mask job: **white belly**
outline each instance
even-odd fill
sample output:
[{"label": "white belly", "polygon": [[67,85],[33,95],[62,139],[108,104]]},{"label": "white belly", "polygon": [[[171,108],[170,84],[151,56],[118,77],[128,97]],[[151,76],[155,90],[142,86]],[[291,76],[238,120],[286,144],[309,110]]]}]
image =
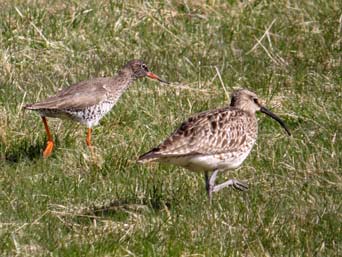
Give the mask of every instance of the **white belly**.
[{"label": "white belly", "polygon": [[90,128],[97,125],[102,118],[112,109],[115,103],[111,101],[103,101],[97,105],[88,107],[83,110],[71,110],[65,111],[71,116],[70,118],[79,122],[85,125],[89,128]]},{"label": "white belly", "polygon": [[177,157],[163,158],[159,161],[178,165],[188,169],[192,171],[212,171],[217,169],[221,170],[225,170],[234,169],[240,166],[250,153],[251,148],[247,150],[249,151],[228,153],[212,155],[197,155]]}]

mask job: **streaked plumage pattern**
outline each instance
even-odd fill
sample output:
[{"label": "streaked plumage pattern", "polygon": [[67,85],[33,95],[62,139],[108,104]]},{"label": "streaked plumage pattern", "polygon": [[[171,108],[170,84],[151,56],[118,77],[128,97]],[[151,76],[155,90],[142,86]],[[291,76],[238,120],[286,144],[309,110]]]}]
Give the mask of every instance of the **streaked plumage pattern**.
[{"label": "streaked plumage pattern", "polygon": [[[257,138],[257,121],[255,111],[261,111],[269,115],[276,120],[289,132],[284,123],[276,116],[264,107],[259,104],[257,97],[254,93],[244,89],[233,91],[231,105],[227,107],[200,113],[188,119],[165,140],[159,145],[143,155],[139,157],[139,162],[147,162],[154,161],[175,164],[193,171],[201,171],[205,172],[207,191],[211,200],[211,193],[219,190],[227,186],[233,186],[238,189],[242,190],[247,189],[247,185],[237,180],[230,180],[220,185],[215,185],[215,179],[218,171],[222,171],[239,167],[249,154]],[[209,178],[208,171],[213,171],[213,175]]]},{"label": "streaked plumage pattern", "polygon": [[[194,171],[202,171],[227,168],[234,168],[240,165],[247,156],[255,143],[257,136],[256,116],[247,115],[242,111],[233,107],[227,107],[225,108],[204,112],[190,118],[186,121],[169,137],[157,147],[144,155],[140,159],[141,161],[148,160],[150,161],[155,160],[176,164]],[[201,161],[201,158],[211,158],[218,161],[209,162]],[[242,154],[247,152],[247,155]],[[244,158],[237,158],[240,156]]]}]

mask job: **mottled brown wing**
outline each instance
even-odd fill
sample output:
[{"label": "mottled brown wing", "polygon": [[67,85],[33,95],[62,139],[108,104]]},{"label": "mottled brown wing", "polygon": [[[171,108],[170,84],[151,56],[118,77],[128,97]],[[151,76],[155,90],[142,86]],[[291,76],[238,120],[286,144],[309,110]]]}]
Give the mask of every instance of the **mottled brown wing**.
[{"label": "mottled brown wing", "polygon": [[37,103],[26,105],[25,108],[33,110],[38,109],[70,109],[68,108],[80,109],[97,104],[106,98],[107,91],[106,86],[111,82],[111,78],[97,78],[90,80],[80,82],[62,90],[57,93],[57,94]]},{"label": "mottled brown wing", "polygon": [[163,142],[157,147],[140,157],[139,160],[170,156],[178,156],[196,154],[217,154],[230,151],[234,151],[245,140],[247,135],[245,135],[247,129],[245,127],[249,122],[243,120],[249,118],[243,111],[228,107],[227,108],[219,109],[212,111],[204,112],[190,118],[186,121],[173,133]]}]

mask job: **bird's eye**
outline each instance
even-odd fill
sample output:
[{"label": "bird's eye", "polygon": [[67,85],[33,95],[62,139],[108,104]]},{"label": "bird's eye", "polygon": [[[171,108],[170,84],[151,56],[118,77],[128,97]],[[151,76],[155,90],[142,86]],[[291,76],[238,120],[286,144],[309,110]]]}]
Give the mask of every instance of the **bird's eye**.
[{"label": "bird's eye", "polygon": [[146,64],[142,64],[141,66],[143,70],[144,69],[146,71],[148,71],[148,68]]},{"label": "bird's eye", "polygon": [[259,104],[258,101],[258,99],[257,98],[253,98],[253,100],[255,104]]}]

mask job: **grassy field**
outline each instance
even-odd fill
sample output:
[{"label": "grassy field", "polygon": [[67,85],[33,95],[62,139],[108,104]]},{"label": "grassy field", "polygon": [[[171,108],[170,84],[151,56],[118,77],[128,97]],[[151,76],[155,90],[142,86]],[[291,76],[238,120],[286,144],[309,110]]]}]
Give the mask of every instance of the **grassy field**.
[{"label": "grassy field", "polygon": [[[342,2],[333,0],[275,1],[153,1],[149,2],[119,1],[38,1],[9,1],[0,3],[0,51],[1,55],[0,76],[0,256],[342,256],[342,251],[342,75]],[[250,188],[246,193],[226,189],[214,195],[213,206],[208,205],[202,174],[191,173],[178,167],[157,164],[141,165],[136,163],[137,157],[156,145],[192,113],[228,105],[231,90],[242,87],[255,91],[268,107],[286,121],[294,136],[288,137],[276,122],[259,113],[259,136],[257,144],[241,168],[220,176],[220,180],[235,178],[248,181]],[[95,128],[93,140],[98,160],[94,163],[85,143],[86,128],[69,121],[49,120],[57,144],[54,154],[45,161],[41,156],[47,138],[38,114],[22,110],[22,106],[50,96],[59,89],[89,78],[114,75],[123,64],[134,58],[143,58],[153,72],[173,83],[166,86],[147,79],[140,80],[130,87],[109,115]]]}]

